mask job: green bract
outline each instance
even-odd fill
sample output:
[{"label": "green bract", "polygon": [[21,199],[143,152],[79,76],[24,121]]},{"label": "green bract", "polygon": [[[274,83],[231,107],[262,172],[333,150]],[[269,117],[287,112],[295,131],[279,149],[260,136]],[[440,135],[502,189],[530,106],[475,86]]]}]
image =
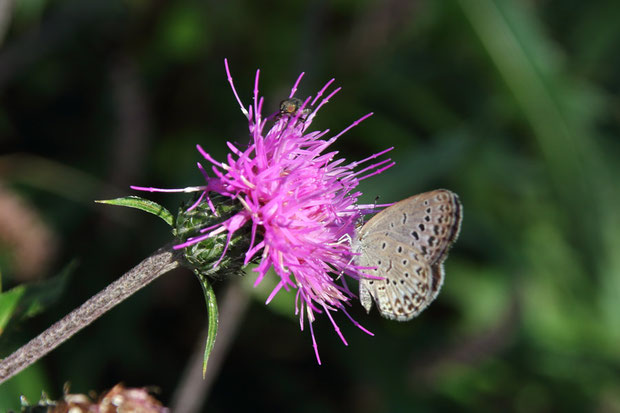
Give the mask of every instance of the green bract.
[{"label": "green bract", "polygon": [[[243,264],[243,257],[249,247],[250,225],[235,232],[228,244],[228,248],[224,257],[222,256],[227,244],[228,231],[224,231],[195,244],[184,247],[184,256],[193,269],[211,277],[215,276],[222,271],[229,273],[239,273]],[[191,210],[187,210],[192,204],[181,205],[175,223],[173,233],[179,240],[179,244],[186,242],[188,239],[202,235],[201,230],[210,227],[216,228],[241,210],[242,206],[228,198],[218,195],[212,197],[212,201],[215,208],[214,214],[207,202],[201,202]]]}]

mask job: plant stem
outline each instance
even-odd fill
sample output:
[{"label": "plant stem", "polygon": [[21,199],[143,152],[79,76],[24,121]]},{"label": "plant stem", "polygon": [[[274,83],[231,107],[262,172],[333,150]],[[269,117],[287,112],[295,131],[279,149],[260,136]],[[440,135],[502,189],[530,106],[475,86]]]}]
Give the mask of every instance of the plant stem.
[{"label": "plant stem", "polygon": [[172,250],[172,243],[161,248],[114,282],[39,335],[0,362],[0,383],[4,382],[41,358],[102,315],[163,274],[182,265],[182,252]]}]

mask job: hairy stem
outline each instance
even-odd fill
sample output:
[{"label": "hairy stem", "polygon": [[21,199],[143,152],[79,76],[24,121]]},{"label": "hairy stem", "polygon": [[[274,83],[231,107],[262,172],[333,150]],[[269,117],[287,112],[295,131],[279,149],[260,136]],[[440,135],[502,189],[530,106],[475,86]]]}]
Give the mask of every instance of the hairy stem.
[{"label": "hairy stem", "polygon": [[102,315],[133,294],[153,281],[161,275],[175,268],[179,267],[182,263],[182,253],[172,249],[172,243],[161,248],[114,282],[39,335],[0,362],[0,383],[7,380],[41,358]]}]

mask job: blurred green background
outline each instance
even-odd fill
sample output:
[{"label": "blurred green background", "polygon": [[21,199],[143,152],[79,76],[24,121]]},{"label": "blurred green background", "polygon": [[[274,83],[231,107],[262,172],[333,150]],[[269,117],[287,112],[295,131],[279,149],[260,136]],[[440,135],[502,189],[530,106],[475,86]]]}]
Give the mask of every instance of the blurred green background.
[{"label": "blurred green background", "polygon": [[[16,408],[20,393],[35,402],[43,389],[57,399],[67,381],[74,393],[100,392],[121,381],[130,386],[157,386],[159,398],[168,406],[200,394],[207,399],[196,411],[519,412],[620,412],[620,191],[617,159],[620,155],[620,1],[491,0],[282,1],[4,0],[0,10],[0,260],[3,291],[34,282],[45,301],[36,316],[9,321],[0,339],[0,356],[6,356],[171,239],[165,223],[139,211],[95,204],[92,200],[132,194],[129,184],[177,188],[202,183],[195,146],[198,142],[217,159],[225,159],[226,141],[247,142],[247,125],[226,82],[223,61],[227,56],[242,101],[249,104],[255,70],[261,68],[261,90],[268,113],[275,111],[301,70],[307,72],[297,95],[310,96],[332,77],[344,88],[323,110],[312,127],[338,132],[370,110],[376,114],[337,142],[342,156],[355,161],[392,145],[396,167],[362,184],[366,202],[390,202],[441,186],[459,193],[465,209],[462,233],[446,264],[447,278],[438,300],[418,318],[405,324],[382,319],[374,309],[369,316],[356,304],[351,314],[376,335],[367,337],[340,314],[336,318],[350,345],[343,346],[328,320],[320,316],[314,327],[324,365],[317,366],[308,332],[300,332],[289,296],[265,307],[264,288],[251,290],[254,275],[215,284],[222,312],[222,331],[208,381],[182,379],[193,353],[201,351],[206,315],[200,286],[190,272],[180,269],[156,281],[0,388],[0,409]],[[148,197],[175,211],[183,196],[156,194]]]}]

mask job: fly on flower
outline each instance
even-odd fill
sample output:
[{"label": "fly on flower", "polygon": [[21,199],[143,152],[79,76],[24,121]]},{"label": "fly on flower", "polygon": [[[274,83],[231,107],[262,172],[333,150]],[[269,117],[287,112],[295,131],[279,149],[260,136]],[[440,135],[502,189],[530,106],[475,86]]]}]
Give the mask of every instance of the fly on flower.
[{"label": "fly on flower", "polygon": [[267,299],[267,305],[280,290],[296,291],[295,314],[299,316],[301,330],[307,323],[319,365],[320,360],[313,328],[316,314],[326,314],[343,343],[347,343],[331,314],[340,311],[364,332],[373,335],[350,316],[347,310],[355,296],[346,284],[347,276],[356,279],[367,278],[369,268],[356,265],[349,240],[354,237],[356,224],[363,215],[374,211],[379,205],[359,205],[357,201],[361,193],[356,189],[360,181],[378,174],[394,165],[390,159],[374,160],[393,149],[388,149],[356,162],[348,162],[330,147],[336,140],[373,114],[366,114],[335,135],[328,138],[328,131],[310,131],[312,121],[319,111],[341,88],[327,92],[335,79],[330,80],[315,95],[302,99],[294,97],[304,73],[297,78],[288,98],[281,104],[279,113],[264,118],[262,112],[264,101],[258,94],[259,71],[256,72],[252,104],[245,107],[234,86],[228,65],[225,59],[226,73],[234,95],[249,124],[249,143],[241,148],[229,142],[230,153],[224,162],[215,159],[198,144],[198,151],[211,167],[198,166],[206,182],[201,186],[172,190],[138,187],[133,189],[152,191],[200,192],[199,199],[187,210],[194,210],[200,206],[215,215],[219,200],[226,198],[238,205],[216,223],[199,229],[197,235],[180,241],[176,249],[188,249],[226,233],[226,246],[213,268],[217,268],[229,251],[231,240],[241,234],[247,234],[247,246],[243,258],[244,266],[253,261],[259,262],[253,271],[257,273],[256,286],[273,270],[280,280]]},{"label": "fly on flower", "polygon": [[279,115],[280,117],[289,116],[294,116],[299,115],[300,118],[305,119],[312,111],[312,109],[307,107],[302,108],[304,103],[301,99],[293,97],[282,101],[280,104],[280,110]]}]

